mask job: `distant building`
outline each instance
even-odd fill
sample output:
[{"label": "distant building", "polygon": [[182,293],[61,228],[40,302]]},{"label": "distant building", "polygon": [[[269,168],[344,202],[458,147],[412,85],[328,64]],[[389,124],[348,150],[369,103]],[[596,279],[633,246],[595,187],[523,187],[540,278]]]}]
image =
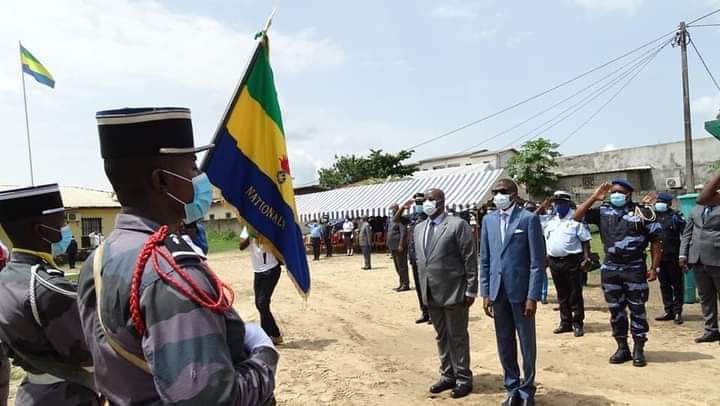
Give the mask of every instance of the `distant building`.
[{"label": "distant building", "polygon": [[294,192],[295,196],[303,195],[307,194],[316,193],[328,190],[327,188],[323,187],[318,184],[313,184],[311,185],[307,185],[296,187],[294,188]]},{"label": "distant building", "polygon": [[[568,191],[574,195],[574,199],[579,202],[587,198],[602,182],[618,178],[627,178],[636,189],[636,199],[650,191],[668,191],[676,195],[685,194],[685,155],[684,142],[669,143],[627,148],[558,158],[559,166],[555,169],[561,175],[558,184],[559,189]],[[709,165],[720,159],[720,142],[713,137],[693,139],[694,174],[696,186],[702,186],[710,177]]]},{"label": "distant building", "polygon": [[421,160],[417,162],[420,171],[430,170],[434,170],[478,164],[486,164],[495,169],[504,169],[507,163],[510,158],[519,152],[513,148],[494,151],[489,151],[485,149],[472,152],[439,156]]},{"label": "distant building", "polygon": [[[82,187],[68,186],[60,186],[61,195],[65,206],[65,213],[66,221],[77,241],[80,248],[90,248],[90,243],[88,235],[92,232],[98,232],[106,236],[114,229],[115,219],[120,212],[121,206],[113,192]],[[10,246],[10,242],[3,230],[0,229],[0,238],[6,245]],[[17,188],[17,186],[0,186],[0,190],[4,190]]]}]

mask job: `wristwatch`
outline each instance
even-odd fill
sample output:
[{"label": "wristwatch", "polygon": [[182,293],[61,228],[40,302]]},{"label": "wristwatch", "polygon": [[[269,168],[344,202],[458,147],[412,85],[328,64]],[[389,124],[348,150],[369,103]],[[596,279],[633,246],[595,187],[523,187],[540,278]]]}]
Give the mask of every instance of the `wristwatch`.
[{"label": "wristwatch", "polygon": [[661,268],[660,267],[656,267],[655,269],[656,273],[660,273]]}]

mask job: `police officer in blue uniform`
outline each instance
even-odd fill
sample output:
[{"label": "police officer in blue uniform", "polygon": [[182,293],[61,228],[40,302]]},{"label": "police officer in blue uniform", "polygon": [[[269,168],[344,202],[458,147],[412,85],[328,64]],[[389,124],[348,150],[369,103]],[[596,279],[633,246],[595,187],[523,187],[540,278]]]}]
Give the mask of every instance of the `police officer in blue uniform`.
[{"label": "police officer in blue uniform", "polygon": [[683,324],[682,314],[684,294],[684,288],[683,273],[678,262],[681,240],[681,236],[686,224],[681,213],[672,209],[673,196],[666,192],[660,192],[657,196],[654,206],[657,218],[663,229],[663,255],[658,276],[665,310],[665,314],[654,319],[658,321],[669,321],[673,320],[675,324]]},{"label": "police officer in blue uniform", "polygon": [[[626,180],[618,179],[608,183],[603,183],[592,196],[577,208],[573,219],[598,225],[605,253],[605,261],[601,268],[603,292],[610,311],[613,335],[618,345],[617,351],[610,357],[609,363],[618,364],[632,360],[634,366],[641,367],[646,365],[644,347],[649,329],[645,307],[649,294],[648,281],[656,280],[662,257],[662,227],[656,220],[654,211],[649,207],[636,204],[632,200],[633,187]],[[651,243],[652,265],[648,271],[645,262],[647,246]],[[634,347],[632,353],[627,345],[628,329],[634,339]],[[599,208],[592,208],[595,202],[602,202],[609,193],[610,203],[603,203]],[[627,317],[627,306],[630,310],[630,323]]]}]

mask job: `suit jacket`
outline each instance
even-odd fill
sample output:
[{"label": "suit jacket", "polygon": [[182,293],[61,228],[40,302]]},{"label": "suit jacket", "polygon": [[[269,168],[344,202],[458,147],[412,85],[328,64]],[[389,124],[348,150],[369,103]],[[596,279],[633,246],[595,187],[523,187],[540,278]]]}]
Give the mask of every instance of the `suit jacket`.
[{"label": "suit jacket", "polygon": [[403,250],[407,248],[407,225],[402,223],[396,223],[391,218],[388,227],[386,245],[390,250],[397,250],[402,248]]},{"label": "suit jacket", "polygon": [[489,297],[491,301],[496,300],[501,284],[511,303],[524,303],[527,299],[540,300],[546,252],[542,227],[538,216],[516,205],[510,215],[504,241],[501,240],[500,225],[500,209],[488,214],[484,217],[481,231],[480,254],[480,289],[482,297]]},{"label": "suit jacket", "polygon": [[359,229],[359,246],[372,246],[372,230],[370,224],[367,222],[362,222]]},{"label": "suit jacket", "polygon": [[414,230],[414,240],[422,302],[426,305],[441,306],[448,306],[463,303],[466,296],[476,297],[478,288],[477,269],[477,255],[471,227],[461,218],[446,216],[443,221],[436,226],[431,243],[426,253],[424,245],[425,232],[431,220],[429,218],[417,225]]},{"label": "suit jacket", "polygon": [[699,262],[706,265],[720,267],[720,207],[716,207],[708,214],[703,222],[702,214],[706,206],[696,206],[691,212],[689,216],[682,236],[680,250],[680,256],[687,257],[689,264],[695,264]]}]

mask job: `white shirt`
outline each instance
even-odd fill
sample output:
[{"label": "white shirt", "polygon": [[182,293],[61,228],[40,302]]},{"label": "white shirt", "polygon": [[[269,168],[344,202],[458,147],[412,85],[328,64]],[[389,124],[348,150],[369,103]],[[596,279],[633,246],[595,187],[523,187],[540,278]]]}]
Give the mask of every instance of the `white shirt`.
[{"label": "white shirt", "polygon": [[[444,212],[434,219],[428,218],[429,221],[427,227],[426,225],[425,232],[423,238],[423,247],[427,247],[427,240],[429,232],[429,230],[431,226],[436,227],[443,222],[448,213]],[[434,231],[433,238],[437,238],[436,237],[435,233],[439,230],[435,229]]]},{"label": "white shirt", "polygon": [[354,224],[352,221],[348,221],[343,223],[343,232],[348,233],[349,233],[353,232],[354,228]]},{"label": "white shirt", "polygon": [[250,250],[251,262],[255,273],[260,273],[268,271],[276,267],[280,262],[270,253],[266,251],[253,239],[250,245]]},{"label": "white shirt", "polygon": [[573,210],[570,210],[567,215],[562,219],[558,214],[541,216],[541,220],[546,241],[548,255],[554,257],[564,257],[568,255],[582,253],[582,242],[586,242],[591,240],[591,235],[586,225],[573,219]]}]

